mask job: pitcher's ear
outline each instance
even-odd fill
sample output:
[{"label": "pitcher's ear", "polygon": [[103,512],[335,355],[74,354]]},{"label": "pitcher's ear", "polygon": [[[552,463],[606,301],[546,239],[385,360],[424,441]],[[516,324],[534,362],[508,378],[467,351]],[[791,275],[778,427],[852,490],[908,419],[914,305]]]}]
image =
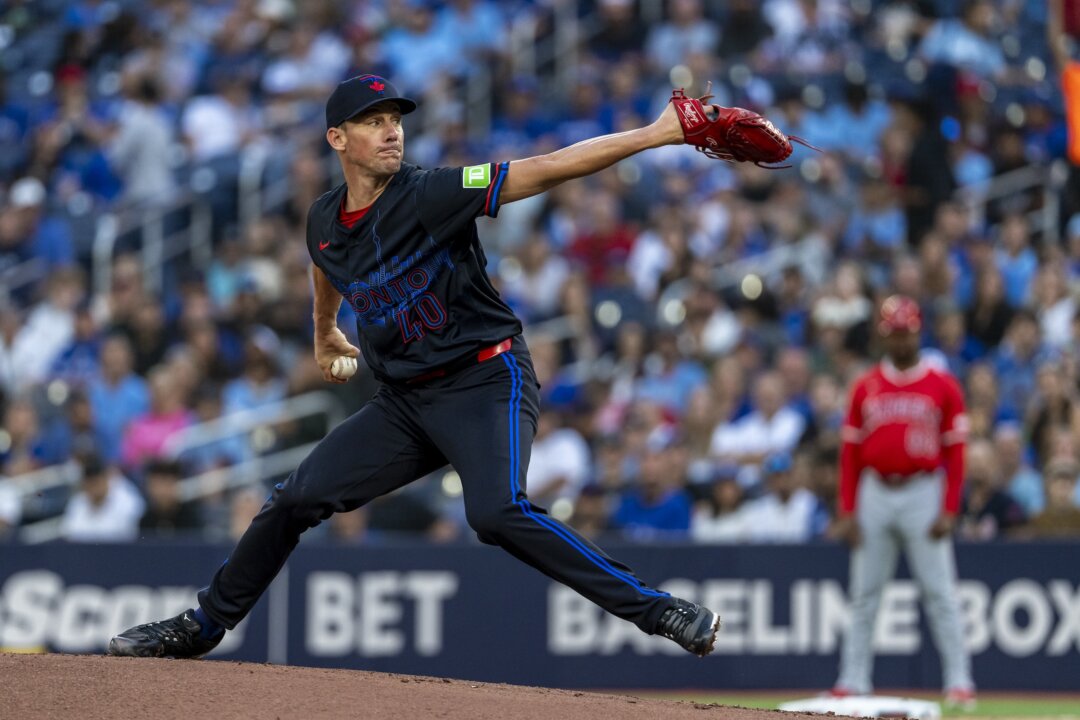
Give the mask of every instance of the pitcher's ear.
[{"label": "pitcher's ear", "polygon": [[345,144],[345,134],[343,129],[339,126],[329,128],[326,132],[326,139],[329,145],[334,149],[339,151],[344,150]]}]

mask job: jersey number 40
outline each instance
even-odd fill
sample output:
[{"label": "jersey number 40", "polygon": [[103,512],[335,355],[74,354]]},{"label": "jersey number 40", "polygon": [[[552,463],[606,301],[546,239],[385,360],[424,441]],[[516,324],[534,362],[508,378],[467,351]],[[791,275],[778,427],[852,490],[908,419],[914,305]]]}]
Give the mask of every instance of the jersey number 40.
[{"label": "jersey number 40", "polygon": [[401,331],[404,344],[421,338],[429,331],[435,331],[441,328],[447,322],[447,314],[436,297],[429,292],[422,292],[412,304],[395,312],[395,319]]}]

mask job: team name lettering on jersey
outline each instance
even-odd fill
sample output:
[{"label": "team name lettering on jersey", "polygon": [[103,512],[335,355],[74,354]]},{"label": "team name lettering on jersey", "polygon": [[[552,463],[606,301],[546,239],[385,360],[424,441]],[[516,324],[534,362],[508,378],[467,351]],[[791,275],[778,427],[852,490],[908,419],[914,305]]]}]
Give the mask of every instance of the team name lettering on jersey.
[{"label": "team name lettering on jersey", "polygon": [[[356,279],[344,287],[335,282],[335,286],[348,301],[356,314],[358,323],[364,326],[385,326],[391,320],[401,325],[403,341],[408,342],[423,336],[426,330],[436,330],[446,323],[446,312],[439,300],[428,289],[435,278],[442,270],[453,270],[454,265],[447,250],[443,249],[425,257],[423,251],[418,251],[401,262],[394,256],[388,270],[385,265],[370,274],[367,280]],[[416,315],[411,314],[415,307]]]},{"label": "team name lettering on jersey", "polygon": [[897,424],[926,426],[935,430],[940,426],[941,412],[931,397],[922,394],[895,392],[869,397],[863,402],[862,408],[864,432],[868,433],[881,426],[888,424]]}]

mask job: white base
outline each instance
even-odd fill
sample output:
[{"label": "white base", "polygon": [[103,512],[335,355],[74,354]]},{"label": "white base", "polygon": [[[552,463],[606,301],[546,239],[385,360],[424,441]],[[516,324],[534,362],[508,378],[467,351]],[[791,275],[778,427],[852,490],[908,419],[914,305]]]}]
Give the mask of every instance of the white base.
[{"label": "white base", "polygon": [[941,710],[938,703],[929,701],[907,698],[867,695],[869,696],[853,696],[842,698],[818,697],[784,703],[779,706],[780,710],[786,711],[820,713],[832,713],[839,715],[870,718],[896,717],[903,718],[913,718],[917,720],[940,720]]}]

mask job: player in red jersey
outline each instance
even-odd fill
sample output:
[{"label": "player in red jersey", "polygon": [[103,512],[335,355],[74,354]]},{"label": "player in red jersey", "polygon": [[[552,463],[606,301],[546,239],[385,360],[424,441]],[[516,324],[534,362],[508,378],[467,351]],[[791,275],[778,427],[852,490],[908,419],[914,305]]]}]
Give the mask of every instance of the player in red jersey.
[{"label": "player in red jersey", "polygon": [[839,516],[832,531],[852,547],[850,570],[851,624],[842,648],[840,675],[832,694],[842,696],[871,692],[873,657],[871,646],[875,619],[884,587],[894,574],[901,549],[920,588],[934,642],[941,656],[947,704],[971,708],[975,699],[968,652],[964,646],[956,589],[956,573],[951,536],[960,507],[967,425],[962,392],[957,381],[946,370],[933,367],[920,355],[921,314],[917,303],[906,296],[892,296],[882,304],[879,328],[887,357],[856,381],[842,433],[839,490]]}]

